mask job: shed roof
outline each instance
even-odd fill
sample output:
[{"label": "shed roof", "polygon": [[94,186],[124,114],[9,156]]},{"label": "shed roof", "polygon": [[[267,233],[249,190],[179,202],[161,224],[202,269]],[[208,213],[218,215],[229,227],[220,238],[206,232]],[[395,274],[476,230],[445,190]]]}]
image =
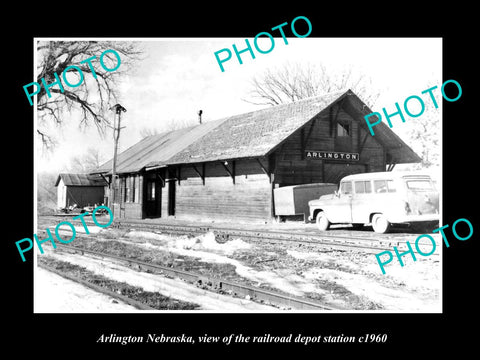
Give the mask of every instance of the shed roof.
[{"label": "shed roof", "polygon": [[85,174],[81,174],[61,173],[57,178],[55,185],[56,187],[62,179],[65,186],[105,186],[106,184],[105,180],[101,176],[97,175]]},{"label": "shed roof", "polygon": [[[271,153],[291,135],[328,107],[340,102],[347,112],[368,131],[363,116],[371,112],[369,108],[350,90],[331,93],[243,114],[232,116],[183,129],[163,133],[147,137],[118,155],[117,162],[117,173],[126,173],[137,172],[142,169],[172,165],[234,159],[262,157]],[[420,162],[418,155],[384,124],[381,123],[375,127],[375,139],[385,147],[393,162],[398,163]],[[112,159],[97,169],[95,173],[111,173]]]}]

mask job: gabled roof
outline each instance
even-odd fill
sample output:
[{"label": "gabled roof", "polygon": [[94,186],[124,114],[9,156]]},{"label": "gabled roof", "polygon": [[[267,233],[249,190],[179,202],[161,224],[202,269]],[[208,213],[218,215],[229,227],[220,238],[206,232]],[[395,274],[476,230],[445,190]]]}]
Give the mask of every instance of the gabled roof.
[{"label": "gabled roof", "polygon": [[61,179],[62,179],[65,186],[105,186],[106,184],[105,180],[101,176],[97,175],[83,174],[77,174],[61,173],[57,178],[55,185],[57,187]]},{"label": "gabled roof", "polygon": [[[290,136],[328,107],[340,102],[347,112],[369,132],[363,116],[371,112],[368,108],[352,91],[348,90],[309,98],[292,103],[284,104],[201,124],[187,128],[164,133],[147,137],[118,155],[117,162],[117,173],[128,173],[137,172],[143,169],[179,164],[194,163],[222,160],[262,157],[271,153]],[[420,162],[420,157],[382,122],[375,127],[375,140],[386,148],[392,162],[399,163]],[[112,159],[97,169],[94,173],[111,173]]]},{"label": "gabled roof", "polygon": [[[413,163],[420,162],[421,158],[394,132],[382,121],[382,122],[373,127],[375,135],[373,138],[381,144],[386,149],[387,157],[391,157],[389,162],[398,164],[403,163]],[[367,105],[350,90],[348,91],[354,96],[349,96],[344,104],[344,108],[348,111],[353,118],[358,120],[360,124],[370,136],[370,131],[365,121],[364,116],[373,112]],[[369,118],[371,124],[379,119],[375,116]]]},{"label": "gabled roof", "polygon": [[262,157],[270,153],[281,143],[315,116],[331,104],[347,95],[344,91],[310,98],[291,103],[284,104],[226,118],[221,125],[209,132],[202,138],[176,154],[168,160],[167,165],[245,158]]}]

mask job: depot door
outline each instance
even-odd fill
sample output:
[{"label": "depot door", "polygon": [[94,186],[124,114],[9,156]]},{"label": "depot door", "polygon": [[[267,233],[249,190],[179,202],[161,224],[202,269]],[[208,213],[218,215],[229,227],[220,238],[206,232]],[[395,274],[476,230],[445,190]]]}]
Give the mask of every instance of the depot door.
[{"label": "depot door", "polygon": [[145,182],[144,197],[145,217],[149,218],[156,217],[161,217],[161,183],[159,179],[153,178],[147,178]]},{"label": "depot door", "polygon": [[170,216],[174,216],[175,214],[175,203],[176,187],[176,183],[175,179],[168,182],[168,215]]}]

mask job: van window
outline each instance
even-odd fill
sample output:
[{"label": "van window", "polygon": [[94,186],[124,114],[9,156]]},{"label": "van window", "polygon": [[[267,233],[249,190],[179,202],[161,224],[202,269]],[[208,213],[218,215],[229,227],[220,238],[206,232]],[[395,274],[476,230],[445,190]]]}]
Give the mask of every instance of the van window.
[{"label": "van window", "polygon": [[374,185],[374,192],[377,193],[384,193],[388,191],[386,180],[375,180],[373,181]]},{"label": "van window", "polygon": [[342,182],[340,188],[340,193],[345,195],[347,194],[351,194],[352,192],[352,183],[350,182]]},{"label": "van window", "polygon": [[388,192],[396,192],[396,188],[395,183],[393,180],[387,180],[387,184]]},{"label": "van window", "polygon": [[387,193],[387,192],[391,193],[396,192],[396,189],[395,184],[393,180],[374,180],[374,192],[377,193]]},{"label": "van window", "polygon": [[367,193],[371,193],[371,182],[369,181],[357,181],[353,184],[355,184],[355,192],[356,194]]},{"label": "van window", "polygon": [[432,185],[430,181],[428,180],[409,180],[406,182],[407,184],[408,189],[417,190],[434,190]]}]

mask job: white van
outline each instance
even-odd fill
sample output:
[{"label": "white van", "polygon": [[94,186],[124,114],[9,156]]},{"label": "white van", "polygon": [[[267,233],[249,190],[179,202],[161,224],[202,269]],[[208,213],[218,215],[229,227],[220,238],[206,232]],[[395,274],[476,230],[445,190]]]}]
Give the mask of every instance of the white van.
[{"label": "white van", "polygon": [[355,227],[371,224],[375,232],[384,233],[388,231],[392,224],[429,225],[437,224],[439,220],[439,194],[435,187],[433,180],[427,174],[418,172],[375,172],[350,175],[343,178],[340,183],[339,190],[333,194],[325,195],[316,200],[309,201],[310,221],[316,221],[319,230],[324,231],[328,229],[330,224],[341,223],[351,224]]}]

